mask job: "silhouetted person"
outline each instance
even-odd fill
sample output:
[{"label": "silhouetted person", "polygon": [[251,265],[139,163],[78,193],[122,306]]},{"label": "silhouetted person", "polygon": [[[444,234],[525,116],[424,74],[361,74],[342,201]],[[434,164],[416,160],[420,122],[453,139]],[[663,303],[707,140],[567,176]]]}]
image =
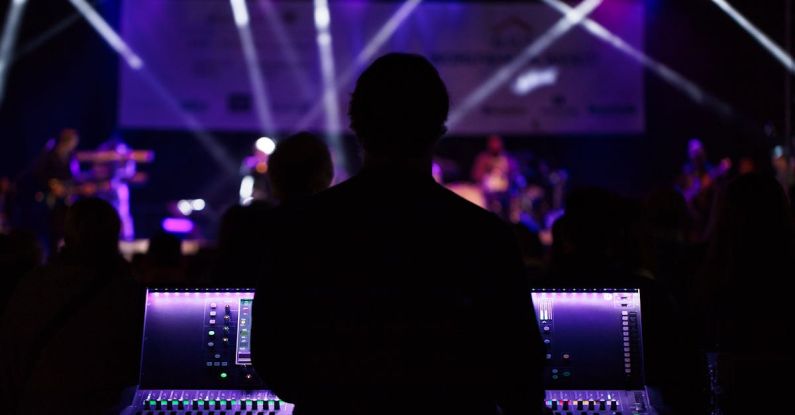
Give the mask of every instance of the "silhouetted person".
[{"label": "silhouetted person", "polygon": [[[273,205],[267,201],[255,200],[248,206],[233,206],[226,211],[222,218],[219,235],[219,259],[213,276],[214,284],[221,286],[239,286],[250,287],[256,283],[257,272],[261,267],[263,236],[268,234],[270,230],[267,225]],[[327,189],[333,180],[334,170],[330,153],[327,146],[320,138],[308,133],[298,133],[280,141],[275,150],[270,156],[268,169],[273,198],[281,204],[289,204]]]},{"label": "silhouetted person", "polygon": [[616,194],[600,188],[584,188],[573,191],[567,199],[565,215],[556,222],[553,228],[553,256],[549,278],[543,284],[554,287],[591,288],[640,288],[643,324],[646,383],[662,391],[663,398],[676,414],[684,409],[695,410],[702,404],[699,394],[701,375],[696,346],[692,341],[680,307],[670,290],[656,279],[648,264],[638,207]]},{"label": "silhouetted person", "polygon": [[[791,291],[786,288],[794,275],[792,218],[784,191],[772,175],[753,173],[740,176],[730,183],[718,206],[716,227],[711,239],[710,253],[705,263],[706,267],[697,287],[694,302],[705,318],[702,332],[705,350],[717,353],[717,367],[718,381],[723,392],[719,398],[723,412],[730,415],[759,412],[756,396],[784,396],[792,387],[793,354],[792,341],[795,334],[791,317]],[[781,374],[773,380],[772,369]]]},{"label": "silhouetted person", "polygon": [[521,259],[510,228],[493,215],[456,196],[433,180],[431,154],[437,140],[444,134],[449,103],[445,86],[432,64],[418,55],[390,54],[378,59],[360,75],[349,107],[350,124],[364,150],[364,167],[359,174],[327,191],[277,210],[269,236],[267,267],[258,288],[253,320],[254,365],[280,398],[296,403],[296,415],[331,414],[495,414],[499,404],[507,415],[540,413],[543,406],[541,379],[543,352],[522,268]]},{"label": "silhouetted person", "polygon": [[6,302],[19,281],[28,273],[43,263],[44,252],[34,233],[18,230],[14,230],[7,234],[0,233],[0,312],[5,309]]},{"label": "silhouetted person", "polygon": [[185,267],[182,254],[182,241],[175,235],[161,230],[150,238],[148,248],[145,256],[142,260],[141,275],[138,275],[138,280],[147,287],[152,286],[165,285],[169,286],[182,285],[186,284]]},{"label": "silhouetted person", "polygon": [[274,152],[270,157],[269,171],[274,195],[279,202],[283,203],[315,194],[328,188],[334,177],[334,168],[329,150],[325,143],[319,138],[312,134],[303,132],[291,136],[279,142]]},{"label": "silhouetted person", "polygon": [[501,136],[493,135],[487,139],[487,148],[476,157],[472,171],[472,178],[480,187],[484,195],[488,209],[506,219],[510,219],[511,211],[511,201],[516,192],[520,174],[517,159],[506,151]]},{"label": "silhouetted person", "polygon": [[14,334],[0,336],[0,399],[4,404],[3,413],[20,414],[62,413],[66,405],[80,397],[81,413],[104,413],[118,402],[123,388],[136,384],[140,349],[140,324],[142,304],[139,290],[133,282],[126,264],[118,252],[120,221],[113,207],[100,199],[86,199],[77,202],[67,211],[64,248],[51,263],[23,279],[11,298],[2,319],[1,332]]}]

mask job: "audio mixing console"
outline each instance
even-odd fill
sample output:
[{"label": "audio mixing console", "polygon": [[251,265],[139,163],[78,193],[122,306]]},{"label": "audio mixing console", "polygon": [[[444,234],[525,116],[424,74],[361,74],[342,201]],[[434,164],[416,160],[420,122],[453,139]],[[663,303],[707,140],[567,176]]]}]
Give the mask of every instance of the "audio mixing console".
[{"label": "audio mixing console", "polygon": [[[147,291],[140,383],[124,415],[290,415],[294,405],[282,401],[268,390],[252,367],[251,344],[253,289],[151,289]],[[639,289],[538,289],[531,293],[546,350],[546,406],[554,415],[654,415],[643,381],[643,354]],[[257,338],[276,337],[274,332]]]},{"label": "audio mixing console", "polygon": [[535,289],[531,294],[546,352],[545,380],[546,394],[546,405],[554,414],[577,415],[613,415],[654,414],[644,385],[640,293],[638,289]]}]

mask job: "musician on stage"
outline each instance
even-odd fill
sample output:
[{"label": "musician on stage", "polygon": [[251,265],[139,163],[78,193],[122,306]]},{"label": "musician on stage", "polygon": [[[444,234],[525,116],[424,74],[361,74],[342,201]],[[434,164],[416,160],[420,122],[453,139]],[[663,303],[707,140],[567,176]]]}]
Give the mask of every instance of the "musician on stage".
[{"label": "musician on stage", "polygon": [[686,200],[693,220],[693,238],[700,240],[707,228],[715,194],[715,182],[726,175],[733,165],[728,158],[723,159],[716,167],[709,162],[703,142],[696,137],[688,141],[688,162],[683,166],[681,175],[678,180],[678,187]]},{"label": "musician on stage", "polygon": [[56,140],[48,142],[44,153],[40,157],[35,166],[35,174],[40,191],[36,195],[36,200],[45,203],[49,213],[48,224],[48,247],[50,255],[56,255],[64,230],[64,225],[67,207],[72,201],[73,189],[76,177],[79,173],[79,165],[75,155],[75,151],[79,143],[79,135],[75,129],[63,129]]},{"label": "musician on stage", "polygon": [[520,182],[521,177],[516,159],[505,150],[502,138],[497,135],[493,135],[488,138],[487,149],[478,155],[473,166],[472,175],[473,180],[481,186],[488,209],[504,219],[509,220],[511,215],[512,196]]},{"label": "musician on stage", "polygon": [[114,136],[100,145],[96,152],[83,152],[77,154],[78,160],[92,163],[91,174],[91,180],[97,185],[97,192],[96,196],[108,202],[116,209],[121,221],[121,239],[126,240],[134,240],[134,226],[130,208],[130,192],[128,183],[134,180],[136,176],[136,160],[133,150],[118,136]]}]

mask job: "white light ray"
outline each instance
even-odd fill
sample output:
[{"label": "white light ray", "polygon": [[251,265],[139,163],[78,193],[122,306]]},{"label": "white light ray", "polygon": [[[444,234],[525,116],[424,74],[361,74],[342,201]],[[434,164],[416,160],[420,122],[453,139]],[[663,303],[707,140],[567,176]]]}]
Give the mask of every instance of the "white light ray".
[{"label": "white light ray", "polygon": [[270,133],[276,130],[274,119],[272,114],[266,85],[263,79],[263,74],[261,69],[257,51],[250,27],[250,17],[245,0],[230,0],[234,18],[237,27],[247,69],[248,75],[252,90],[256,112],[262,133]]},{"label": "white light ray", "polygon": [[3,31],[0,41],[0,105],[2,103],[5,91],[5,87],[9,66],[10,68],[15,43],[22,20],[27,0],[15,0],[10,4]]},{"label": "white light ray", "polygon": [[118,34],[86,0],[69,0],[72,4],[83,16],[89,23],[118,54],[123,57],[130,67],[135,70],[140,70],[144,65],[143,61],[127,44]]},{"label": "white light ray", "polygon": [[[336,80],[334,87],[334,94],[336,95],[353,81],[360,68],[370,62],[394,34],[401,25],[418,7],[422,0],[406,0],[393,14],[367,43],[354,60],[343,72]],[[319,102],[311,108],[303,118],[297,123],[297,130],[307,129],[320,113],[323,108],[323,104]]]},{"label": "white light ray", "polygon": [[792,73],[795,74],[795,62],[792,57],[784,49],[778,45],[739,12],[724,0],[711,0],[725,12],[753,37],[759,43],[778,60]]},{"label": "white light ray", "polygon": [[564,17],[517,55],[513,60],[496,71],[492,76],[466,97],[456,109],[450,114],[447,125],[451,129],[476,107],[484,101],[503,85],[511,79],[518,70],[529,61],[542,53],[556,41],[578,24],[601,4],[603,0],[585,0],[576,7],[571,9],[565,13]]},{"label": "white light ray", "polygon": [[[708,94],[695,84],[667,66],[659,62],[640,51],[609,31],[603,26],[592,19],[586,18],[581,23],[582,27],[601,40],[609,44],[638,62],[662,78],[681,91],[695,102],[712,108],[722,115],[726,116],[732,113],[731,107],[723,101]],[[571,7],[559,0],[542,0],[547,4],[563,13],[570,11]]]}]

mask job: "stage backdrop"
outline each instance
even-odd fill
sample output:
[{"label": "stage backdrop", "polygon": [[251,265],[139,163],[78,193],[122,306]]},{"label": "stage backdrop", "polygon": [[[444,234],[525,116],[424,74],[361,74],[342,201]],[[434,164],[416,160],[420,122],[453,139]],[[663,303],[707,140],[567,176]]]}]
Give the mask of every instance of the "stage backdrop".
[{"label": "stage backdrop", "polygon": [[[262,130],[262,124],[229,0],[130,0],[123,2],[121,35],[146,64],[138,72],[121,63],[120,124],[126,128],[159,129]],[[534,60],[528,62],[504,84],[451,127],[451,134],[636,134],[644,131],[644,96],[642,67],[579,27],[568,32]],[[330,26],[335,77],[342,82],[336,96],[339,107],[339,123],[327,121],[322,103],[323,84],[312,2],[248,0],[250,28],[273,121],[264,130],[289,132],[299,128],[317,131],[347,130],[346,109],[356,76],[367,62],[360,62],[365,48],[401,7],[410,7],[401,2],[330,1]],[[561,14],[542,3],[526,4],[490,2],[475,3],[420,3],[371,57],[392,51],[418,52],[432,59],[448,85],[454,110],[485,81],[561,19]],[[639,1],[605,3],[591,16],[638,49],[643,47],[643,8]]]}]

